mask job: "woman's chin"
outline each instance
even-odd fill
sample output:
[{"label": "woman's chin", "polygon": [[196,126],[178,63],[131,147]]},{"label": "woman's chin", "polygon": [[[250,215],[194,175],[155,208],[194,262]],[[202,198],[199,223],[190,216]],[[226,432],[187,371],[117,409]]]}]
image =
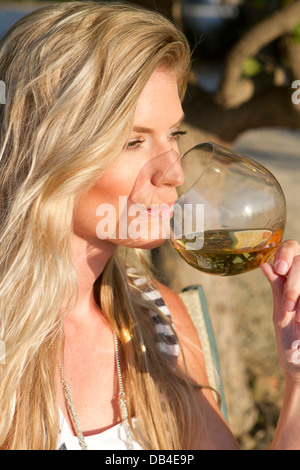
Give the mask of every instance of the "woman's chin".
[{"label": "woman's chin", "polygon": [[162,245],[166,240],[162,238],[160,239],[144,239],[128,240],[130,239],[119,241],[119,245],[125,246],[129,248],[142,249],[153,249],[158,247]]}]

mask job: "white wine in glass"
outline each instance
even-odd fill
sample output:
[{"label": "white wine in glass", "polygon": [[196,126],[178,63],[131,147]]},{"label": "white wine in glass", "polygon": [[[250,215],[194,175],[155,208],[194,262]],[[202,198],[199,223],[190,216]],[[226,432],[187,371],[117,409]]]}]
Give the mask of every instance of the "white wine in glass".
[{"label": "white wine in glass", "polygon": [[[185,179],[184,184],[177,189],[179,197],[175,204],[174,214],[171,220],[170,240],[173,247],[188,264],[205,273],[227,276],[248,272],[258,267],[264,262],[272,263],[276,250],[281,243],[286,221],[286,203],[282,188],[272,173],[264,167],[246,156],[237,154],[230,150],[210,142],[206,142],[192,148],[181,157],[181,164]],[[203,206],[203,225],[200,230],[195,216],[200,212],[194,209],[198,206]],[[162,183],[167,172],[160,182]]]},{"label": "white wine in glass", "polygon": [[175,249],[184,260],[193,267],[206,273],[228,276],[239,274],[252,270],[260,266],[264,262],[272,261],[274,254],[282,239],[282,230],[280,229],[274,232],[270,230],[261,229],[245,230],[226,230],[210,230],[206,231],[202,234],[195,235],[196,239],[203,238],[203,246],[199,249],[187,248],[186,244],[190,245],[190,236],[188,240],[184,236],[180,239],[171,238],[171,243]]}]

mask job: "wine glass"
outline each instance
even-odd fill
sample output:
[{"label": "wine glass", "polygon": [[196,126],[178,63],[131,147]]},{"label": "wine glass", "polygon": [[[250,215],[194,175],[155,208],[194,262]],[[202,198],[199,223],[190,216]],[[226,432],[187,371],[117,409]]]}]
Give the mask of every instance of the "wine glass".
[{"label": "wine glass", "polygon": [[[185,177],[182,185],[177,188],[178,198],[173,207],[173,214],[169,220],[170,226],[169,236],[171,244],[183,259],[193,267],[206,273],[225,276],[240,274],[255,269],[264,262],[272,262],[277,248],[281,242],[286,221],[286,204],[284,194],[280,185],[272,173],[254,160],[211,142],[205,142],[190,149],[180,158],[181,166]],[[156,195],[152,200],[158,200],[158,193],[168,179],[168,173],[173,170],[171,166],[165,173],[155,191]]]}]

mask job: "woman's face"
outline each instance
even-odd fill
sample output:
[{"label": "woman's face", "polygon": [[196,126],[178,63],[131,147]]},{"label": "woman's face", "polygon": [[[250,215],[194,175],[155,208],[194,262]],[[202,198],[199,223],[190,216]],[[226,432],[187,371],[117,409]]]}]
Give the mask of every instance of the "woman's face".
[{"label": "woman's face", "polygon": [[[163,239],[168,237],[162,234],[162,223],[168,225],[171,214],[170,208],[177,198],[176,186],[183,182],[183,175],[179,158],[178,147],[178,137],[184,133],[180,129],[183,113],[178,93],[176,78],[173,74],[158,68],[153,74],[139,97],[135,114],[133,128],[127,145],[115,164],[106,171],[92,188],[80,200],[74,214],[74,233],[97,246],[101,240],[106,240],[111,243],[118,244],[139,248],[152,248],[162,243]],[[157,204],[164,204],[163,211],[157,211]],[[162,181],[165,170],[171,168]]]}]

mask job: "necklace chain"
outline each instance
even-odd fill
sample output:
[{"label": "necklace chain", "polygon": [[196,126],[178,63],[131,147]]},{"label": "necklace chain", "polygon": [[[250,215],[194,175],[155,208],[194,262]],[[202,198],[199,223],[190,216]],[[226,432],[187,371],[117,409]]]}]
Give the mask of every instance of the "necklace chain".
[{"label": "necklace chain", "polygon": [[69,411],[72,418],[73,423],[75,427],[80,446],[81,446],[82,450],[87,450],[87,447],[85,439],[81,429],[78,417],[75,411],[75,409],[72,397],[72,392],[71,388],[64,375],[64,374],[61,363],[59,361],[59,365],[61,376],[63,389],[68,408]]},{"label": "necklace chain", "polygon": [[[128,450],[134,450],[131,432],[128,419],[128,411],[126,401],[126,396],[124,390],[122,378],[120,362],[119,355],[118,338],[115,330],[113,331],[114,337],[114,345],[116,361],[118,379],[119,385],[119,405],[121,413],[122,423],[123,428],[125,432],[126,438],[126,446]],[[83,434],[81,429],[79,420],[77,415],[75,409],[72,396],[72,391],[70,386],[65,377],[61,363],[59,361],[59,367],[61,375],[62,386],[67,404],[76,432],[79,443],[82,450],[88,450],[87,445]]]}]

